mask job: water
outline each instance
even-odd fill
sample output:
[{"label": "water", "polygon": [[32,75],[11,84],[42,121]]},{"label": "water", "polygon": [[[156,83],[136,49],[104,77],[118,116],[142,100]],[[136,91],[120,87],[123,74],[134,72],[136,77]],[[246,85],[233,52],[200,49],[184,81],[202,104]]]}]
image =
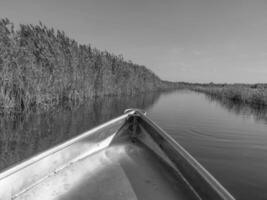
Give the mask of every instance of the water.
[{"label": "water", "polygon": [[200,162],[206,168],[238,199],[267,199],[267,137],[267,109],[254,109],[247,106],[234,104],[230,102],[224,102],[209,98],[203,94],[187,91],[180,91],[167,95],[162,95],[158,102],[150,108],[148,112],[150,117],[156,122],[174,138]]},{"label": "water", "polygon": [[184,90],[164,93],[151,93],[128,97],[110,97],[93,99],[84,105],[74,108],[62,108],[52,112],[39,114],[29,114],[21,116],[0,116],[0,170],[5,169],[17,163],[85,131],[101,123],[117,116],[123,113],[124,109],[131,107],[136,107],[144,109],[148,111],[148,116],[156,122],[171,135],[217,178],[237,199],[267,199],[267,156],[267,109],[254,109],[247,106],[234,104],[230,102],[213,99],[202,94]]}]

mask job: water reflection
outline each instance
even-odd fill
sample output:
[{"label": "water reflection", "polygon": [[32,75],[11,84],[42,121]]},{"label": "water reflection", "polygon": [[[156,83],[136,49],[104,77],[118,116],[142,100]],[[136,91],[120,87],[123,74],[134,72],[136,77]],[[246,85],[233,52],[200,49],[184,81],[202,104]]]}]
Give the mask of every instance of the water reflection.
[{"label": "water reflection", "polygon": [[204,94],[186,90],[179,90],[179,91],[164,93],[151,93],[135,96],[112,97],[98,98],[89,101],[85,104],[81,106],[72,108],[70,107],[61,108],[47,113],[10,116],[0,116],[0,170],[64,141],[93,127],[100,123],[122,114],[125,109],[131,107],[137,107],[148,111],[148,115],[164,129],[197,159],[201,163],[238,199],[266,199],[267,176],[266,172],[267,160],[267,108],[257,108],[221,99],[217,99],[210,96],[205,96]]},{"label": "water reflection", "polygon": [[253,117],[256,121],[260,121],[266,123],[267,123],[267,108],[263,106],[257,106],[249,105],[242,103],[234,102],[230,100],[220,98],[206,94],[205,96],[207,100],[214,103],[214,102],[218,104],[224,108],[228,110],[228,111],[240,116],[245,116],[248,118]]},{"label": "water reflection", "polygon": [[245,200],[258,199],[266,200],[267,194],[266,188],[267,186],[267,175],[266,171],[267,161],[267,135],[266,110],[254,108],[245,105],[235,104],[227,101],[206,97],[204,94],[186,90],[182,90],[167,95],[163,95],[152,108],[148,112],[148,116],[158,124],[165,130],[187,150],[212,174],[227,188],[236,198]]},{"label": "water reflection", "polygon": [[85,104],[75,108],[67,107],[61,108],[53,111],[40,114],[28,114],[12,116],[0,116],[0,169],[1,171],[6,168],[25,159],[30,157],[35,154],[43,151],[74,136],[79,134],[99,124],[122,114],[126,108],[135,107],[142,109],[148,109],[158,100],[160,93],[149,93],[136,96],[117,96],[92,99]]}]

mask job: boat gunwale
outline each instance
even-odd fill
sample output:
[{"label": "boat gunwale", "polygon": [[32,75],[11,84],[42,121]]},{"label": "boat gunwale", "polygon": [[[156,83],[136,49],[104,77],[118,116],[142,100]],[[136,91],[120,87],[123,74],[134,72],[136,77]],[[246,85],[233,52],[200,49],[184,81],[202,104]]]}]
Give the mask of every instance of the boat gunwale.
[{"label": "boat gunwale", "polygon": [[[235,198],[222,186],[220,182],[213,177],[199,162],[165,131],[138,109],[129,109],[131,110],[126,110],[125,114],[106,122],[91,129],[62,143],[57,145],[26,160],[0,173],[0,182],[6,178],[29,166],[58,152],[65,149],[74,144],[99,131],[105,130],[113,125],[115,125],[120,122],[120,126],[128,122],[130,122],[133,126],[133,133],[130,137],[138,137],[138,132],[136,135],[136,125],[140,124],[144,129],[152,138],[163,151],[166,156],[169,157],[170,161],[174,164],[175,169],[180,171],[179,167],[183,166],[182,167],[182,177],[183,175],[186,181],[187,179],[192,180],[188,182],[192,187],[196,193],[201,193],[205,185],[208,189],[208,197],[216,196],[223,200],[235,200]],[[189,178],[191,173],[193,173],[193,179]],[[199,183],[205,184],[199,187]],[[186,164],[189,169],[185,170]],[[195,185],[194,181],[198,182]],[[139,118],[141,120],[135,120]],[[174,155],[169,155],[172,153]],[[185,174],[183,174],[183,170]],[[205,200],[205,193],[204,198]]]},{"label": "boat gunwale", "polygon": [[23,160],[17,164],[13,165],[2,172],[0,172],[0,181],[17,172],[23,169],[28,166],[33,164],[57,152],[64,149],[77,142],[100,130],[105,128],[115,123],[125,119],[131,115],[135,113],[135,111],[131,111],[124,114],[106,122],[91,129],[70,139],[55,146],[36,155],[25,160]]},{"label": "boat gunwale", "polygon": [[138,113],[138,117],[139,117],[155,129],[160,136],[169,143],[172,147],[177,152],[187,161],[189,165],[193,167],[196,171],[211,187],[217,193],[224,199],[231,200],[235,200],[235,199],[229,191],[202,165],[183,147],[176,141],[165,131],[149,118],[141,112],[140,113],[137,109],[136,113]]}]

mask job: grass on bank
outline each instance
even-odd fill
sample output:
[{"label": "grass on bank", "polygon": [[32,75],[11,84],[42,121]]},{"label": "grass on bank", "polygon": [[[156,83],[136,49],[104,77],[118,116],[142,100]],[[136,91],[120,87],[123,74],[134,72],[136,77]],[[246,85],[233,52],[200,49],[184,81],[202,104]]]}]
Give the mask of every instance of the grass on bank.
[{"label": "grass on bank", "polygon": [[214,84],[186,84],[186,88],[187,87],[195,91],[202,92],[206,94],[211,95],[218,98],[226,98],[230,100],[235,102],[248,104],[254,106],[267,106],[267,84]]},{"label": "grass on bank", "polygon": [[11,111],[22,112],[35,108],[47,109],[53,107],[66,103],[76,104],[94,96],[115,95],[125,94],[129,95],[139,93],[173,87],[173,83],[160,80],[155,74],[144,66],[135,64],[130,61],[126,61],[121,55],[118,56],[106,51],[101,51],[88,45],[83,45],[65,35],[65,32],[46,27],[41,23],[37,25],[21,25],[15,29],[13,23],[6,19],[0,20],[0,112],[7,112]]}]

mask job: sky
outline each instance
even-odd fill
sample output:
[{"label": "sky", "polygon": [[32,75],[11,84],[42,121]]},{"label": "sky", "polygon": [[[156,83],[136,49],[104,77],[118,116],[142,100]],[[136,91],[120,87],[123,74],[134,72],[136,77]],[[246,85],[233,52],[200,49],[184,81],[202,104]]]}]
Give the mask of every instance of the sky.
[{"label": "sky", "polygon": [[49,27],[65,31],[67,35],[82,44],[89,44],[101,50],[107,50],[116,54],[122,54],[126,60],[130,60],[137,64],[144,65],[153,71],[162,79],[172,81],[201,82],[230,83],[252,83],[267,82],[267,0],[261,0],[0,0],[0,17],[6,17],[16,24],[35,24],[40,21]]}]

